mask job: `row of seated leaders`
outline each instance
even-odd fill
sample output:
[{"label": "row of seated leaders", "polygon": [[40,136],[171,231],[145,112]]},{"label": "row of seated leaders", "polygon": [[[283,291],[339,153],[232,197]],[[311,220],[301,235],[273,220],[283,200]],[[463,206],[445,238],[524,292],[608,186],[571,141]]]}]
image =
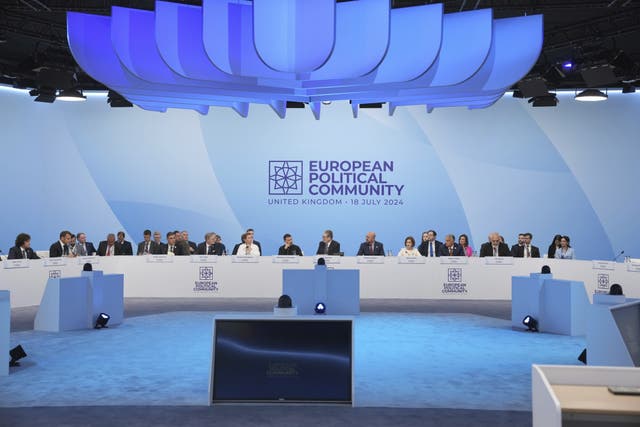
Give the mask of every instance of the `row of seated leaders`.
[{"label": "row of seated leaders", "polygon": [[[166,242],[161,242],[161,233],[144,230],[143,239],[137,246],[136,255],[159,255],[163,254],[180,256],[195,255],[227,255],[227,250],[220,236],[213,232],[206,233],[203,242],[198,244],[190,240],[187,231],[172,231],[166,234]],[[109,234],[105,240],[100,242],[97,249],[88,241],[85,233],[73,234],[67,230],[60,232],[59,239],[50,246],[49,257],[107,256],[134,255],[133,245],[125,239],[125,233]],[[469,246],[467,234],[460,235],[457,242],[454,235],[447,234],[443,242],[437,240],[436,230],[424,231],[420,244],[416,247],[416,240],[411,236],[405,237],[404,246],[396,255],[410,257],[473,256],[477,253]],[[498,232],[489,233],[487,242],[482,244],[478,256],[483,257],[502,257],[541,258],[540,249],[532,244],[532,233],[521,233],[518,237],[518,243],[509,248]],[[241,242],[234,246],[231,255],[263,256],[261,244],[254,239],[254,229],[248,229],[241,237]],[[30,246],[31,238],[27,233],[20,233],[8,255],[8,259],[38,259],[39,257]],[[547,254],[548,258],[573,259],[575,255],[568,236],[556,235],[550,245]],[[368,232],[358,251],[356,256],[386,256],[383,243],[377,241],[375,232]],[[333,239],[333,231],[324,230],[316,252],[317,255],[343,255],[339,242]],[[286,233],[283,237],[284,244],[278,248],[278,255],[304,255],[302,249],[293,243],[293,237]]]}]

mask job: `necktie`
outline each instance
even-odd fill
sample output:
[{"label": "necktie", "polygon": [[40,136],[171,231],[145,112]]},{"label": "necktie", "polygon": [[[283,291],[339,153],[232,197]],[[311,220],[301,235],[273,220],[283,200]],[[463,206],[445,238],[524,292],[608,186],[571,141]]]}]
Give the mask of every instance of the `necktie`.
[{"label": "necktie", "polygon": [[149,250],[150,244],[148,241],[145,245],[144,254],[149,254]]},{"label": "necktie", "polygon": [[68,245],[64,244],[66,245],[63,245],[63,255],[67,255],[69,254],[69,250]]},{"label": "necktie", "polygon": [[327,254],[328,256],[329,250],[329,245],[327,242],[325,245],[325,254]]},{"label": "necktie", "polygon": [[452,256],[453,254],[453,247],[450,247],[449,250],[449,255]]},{"label": "necktie", "polygon": [[429,253],[429,257],[433,257],[434,255],[434,251],[433,242],[430,242],[429,245],[430,249]]},{"label": "necktie", "polygon": [[112,254],[111,252],[113,247],[114,246],[109,246],[107,247],[107,251],[106,255],[109,256],[113,255]]},{"label": "necktie", "polygon": [[169,251],[171,252],[169,253],[174,253],[174,247],[175,246],[171,245]]},{"label": "necktie", "polygon": [[493,247],[493,256],[496,257],[498,256],[498,251],[497,247]]},{"label": "necktie", "polygon": [[524,248],[526,248],[525,253],[525,257],[528,258],[530,257],[530,250],[528,245]]},{"label": "necktie", "polygon": [[213,255],[213,247],[212,245],[208,247],[208,249],[207,254],[209,255]]},{"label": "necktie", "polygon": [[26,250],[23,249],[22,252],[23,258],[25,259],[27,258],[27,254]]},{"label": "necktie", "polygon": [[86,249],[85,245],[81,243],[79,246],[79,255],[82,256],[86,256]]},{"label": "necktie", "polygon": [[374,253],[374,244],[371,244],[370,247],[370,254],[373,255]]}]

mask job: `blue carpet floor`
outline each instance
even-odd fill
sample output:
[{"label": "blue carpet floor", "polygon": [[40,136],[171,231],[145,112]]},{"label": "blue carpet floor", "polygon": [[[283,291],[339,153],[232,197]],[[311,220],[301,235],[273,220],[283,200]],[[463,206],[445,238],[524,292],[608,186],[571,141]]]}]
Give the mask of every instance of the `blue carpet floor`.
[{"label": "blue carpet floor", "polygon": [[[356,320],[355,381],[355,406],[505,410],[531,411],[530,364],[578,364],[576,357],[585,346],[584,338],[513,331],[509,321],[468,314],[372,314],[360,315]],[[28,354],[20,368],[13,368],[10,377],[0,377],[0,407],[44,406],[149,405],[207,405],[213,313],[177,312],[125,319],[124,324],[109,329],[55,333],[28,331],[11,333],[12,345],[22,344]]]}]

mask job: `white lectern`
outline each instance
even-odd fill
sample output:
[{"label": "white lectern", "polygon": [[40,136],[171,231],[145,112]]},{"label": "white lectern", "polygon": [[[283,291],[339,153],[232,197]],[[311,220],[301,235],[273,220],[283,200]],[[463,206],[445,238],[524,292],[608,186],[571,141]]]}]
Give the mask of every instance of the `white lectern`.
[{"label": "white lectern", "polygon": [[54,278],[48,279],[42,299],[35,318],[34,330],[57,332],[69,330],[86,329],[92,327],[92,295],[90,283],[88,277],[75,277],[71,278]]}]

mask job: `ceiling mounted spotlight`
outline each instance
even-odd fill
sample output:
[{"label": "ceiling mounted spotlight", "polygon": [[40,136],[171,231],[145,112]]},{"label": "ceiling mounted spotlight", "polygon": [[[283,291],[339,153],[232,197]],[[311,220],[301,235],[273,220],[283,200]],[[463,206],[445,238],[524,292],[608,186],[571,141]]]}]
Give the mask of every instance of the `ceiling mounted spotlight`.
[{"label": "ceiling mounted spotlight", "polygon": [[520,89],[515,89],[512,94],[513,98],[524,98],[524,96]]},{"label": "ceiling mounted spotlight", "polygon": [[81,90],[71,89],[66,89],[61,91],[56,98],[57,100],[71,102],[77,102],[86,101],[86,96],[84,96]]},{"label": "ceiling mounted spotlight", "polygon": [[533,97],[527,101],[534,107],[556,107],[559,101],[554,93],[548,93],[548,94],[540,96]]},{"label": "ceiling mounted spotlight", "polygon": [[576,101],[588,102],[592,102],[603,101],[608,99],[608,95],[605,93],[597,89],[587,89],[574,96]]},{"label": "ceiling mounted spotlight", "polygon": [[623,83],[622,89],[622,93],[625,94],[631,93],[635,93],[636,91],[635,85],[632,83]]}]

